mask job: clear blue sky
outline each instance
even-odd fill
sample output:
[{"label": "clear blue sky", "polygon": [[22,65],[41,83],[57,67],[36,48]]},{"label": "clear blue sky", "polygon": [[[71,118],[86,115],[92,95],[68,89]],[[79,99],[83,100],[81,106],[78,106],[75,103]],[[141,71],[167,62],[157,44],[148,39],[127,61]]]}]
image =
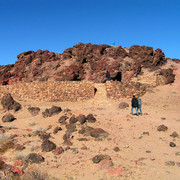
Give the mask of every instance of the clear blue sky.
[{"label": "clear blue sky", "polygon": [[61,53],[66,49],[80,42],[96,44],[107,44],[111,45],[115,41],[116,45],[120,45],[128,48],[133,45],[144,45],[153,47],[154,49],[161,48],[167,57],[180,59],[180,0],[0,0],[0,65],[9,64],[13,64],[17,59],[17,55],[22,52],[30,50],[37,51],[38,49]]}]

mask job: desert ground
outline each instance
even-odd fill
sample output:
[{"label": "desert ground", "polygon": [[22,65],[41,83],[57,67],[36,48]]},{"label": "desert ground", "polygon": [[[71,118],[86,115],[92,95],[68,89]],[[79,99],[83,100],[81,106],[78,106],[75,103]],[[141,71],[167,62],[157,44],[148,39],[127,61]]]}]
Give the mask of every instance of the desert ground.
[{"label": "desert ground", "polygon": [[[14,138],[17,143],[25,146],[24,150],[18,151],[14,149],[10,149],[5,152],[1,156],[7,164],[13,165],[20,156],[24,157],[31,153],[36,153],[41,155],[45,158],[43,163],[29,165],[24,171],[24,175],[33,168],[38,168],[41,172],[48,173],[49,179],[53,178],[66,180],[140,180],[180,180],[180,141],[179,137],[175,137],[169,136],[174,132],[180,133],[180,65],[175,65],[178,67],[174,71],[176,78],[175,83],[157,87],[150,92],[147,92],[142,98],[142,106],[143,116],[130,115],[131,103],[131,98],[127,98],[116,100],[108,99],[102,84],[96,84],[97,92],[94,98],[87,101],[69,102],[42,102],[20,99],[15,99],[22,105],[22,109],[16,112],[8,111],[15,116],[16,120],[10,122],[0,123],[6,130],[5,134],[18,135]],[[72,115],[79,116],[79,114],[87,115],[91,113],[96,119],[96,123],[89,122],[82,125],[77,122],[77,131],[73,132],[71,138],[72,145],[68,147],[63,142],[63,136],[66,131],[66,127],[58,122],[59,118],[64,115],[71,117]],[[37,130],[46,132],[51,134],[50,141],[54,142],[57,147],[62,146],[66,151],[58,155],[54,155],[52,151],[48,152],[42,152],[41,148],[42,140],[37,136],[31,134]],[[83,127],[90,126],[94,128],[100,128],[107,132],[108,136],[102,139],[98,139],[91,136],[84,136],[78,132]],[[62,112],[51,117],[43,118],[42,113],[46,108],[50,108],[53,104],[62,108]],[[94,163],[92,160],[93,157],[100,154],[110,156],[111,160],[102,161],[99,163]],[[40,113],[36,116],[32,116],[27,109],[30,107],[40,107]],[[129,103],[129,107],[122,109],[118,108],[121,102]],[[157,129],[160,125],[164,125],[168,127],[167,131],[158,131]],[[63,129],[54,134],[53,129],[58,126]],[[6,112],[0,106],[1,119]],[[170,142],[173,142],[177,145],[174,147],[170,147]],[[79,138],[87,138],[83,141],[80,141]],[[68,107],[71,111],[65,111]]]}]

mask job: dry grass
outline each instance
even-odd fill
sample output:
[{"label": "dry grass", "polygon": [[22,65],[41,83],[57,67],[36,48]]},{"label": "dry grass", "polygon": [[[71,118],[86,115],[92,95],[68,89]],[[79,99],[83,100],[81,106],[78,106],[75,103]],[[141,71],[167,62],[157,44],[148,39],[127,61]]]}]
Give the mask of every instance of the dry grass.
[{"label": "dry grass", "polygon": [[25,173],[22,177],[22,180],[58,180],[55,178],[50,176],[46,173],[42,171],[40,171],[40,170],[36,168],[31,168],[33,169],[29,170],[26,172]]}]

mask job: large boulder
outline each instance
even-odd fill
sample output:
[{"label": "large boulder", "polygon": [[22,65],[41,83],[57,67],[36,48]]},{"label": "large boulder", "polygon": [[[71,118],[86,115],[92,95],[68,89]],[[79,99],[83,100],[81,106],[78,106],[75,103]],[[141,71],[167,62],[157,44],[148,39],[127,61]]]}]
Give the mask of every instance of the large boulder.
[{"label": "large boulder", "polygon": [[21,107],[20,103],[19,103],[15,101],[10,93],[6,93],[2,98],[1,100],[1,104],[4,110],[10,110],[19,111],[17,110],[21,109]]},{"label": "large boulder", "polygon": [[47,140],[44,140],[41,146],[42,152],[48,152],[53,150],[56,149],[56,143],[55,145],[52,141],[45,139]]}]

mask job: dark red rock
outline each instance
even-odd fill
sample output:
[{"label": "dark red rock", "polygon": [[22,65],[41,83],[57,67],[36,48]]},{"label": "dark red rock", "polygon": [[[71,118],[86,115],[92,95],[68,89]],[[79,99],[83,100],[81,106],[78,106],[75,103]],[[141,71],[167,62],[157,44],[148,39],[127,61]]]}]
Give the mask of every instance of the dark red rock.
[{"label": "dark red rock", "polygon": [[86,122],[86,118],[85,115],[80,114],[77,118],[79,123],[82,124],[84,124]]},{"label": "dark red rock", "polygon": [[39,114],[40,108],[38,107],[29,107],[28,110],[31,114],[33,116],[35,116]]},{"label": "dark red rock", "polygon": [[86,120],[91,123],[95,123],[96,122],[96,118],[92,115],[94,114],[89,114],[86,116]]},{"label": "dark red rock", "polygon": [[162,69],[159,74],[163,76],[164,76],[165,80],[165,84],[173,83],[175,79],[175,75],[173,74],[173,70],[169,68],[167,69]]},{"label": "dark red rock", "polygon": [[69,123],[71,124],[75,124],[78,120],[74,115],[69,119]]},{"label": "dark red rock", "polygon": [[43,112],[42,113],[42,114],[44,118],[53,116],[54,115],[58,114],[62,111],[61,107],[55,106],[53,105],[51,108],[47,109]]},{"label": "dark red rock", "polygon": [[129,104],[125,102],[121,102],[119,105],[120,110],[121,109],[124,109],[130,106],[129,105]]}]

